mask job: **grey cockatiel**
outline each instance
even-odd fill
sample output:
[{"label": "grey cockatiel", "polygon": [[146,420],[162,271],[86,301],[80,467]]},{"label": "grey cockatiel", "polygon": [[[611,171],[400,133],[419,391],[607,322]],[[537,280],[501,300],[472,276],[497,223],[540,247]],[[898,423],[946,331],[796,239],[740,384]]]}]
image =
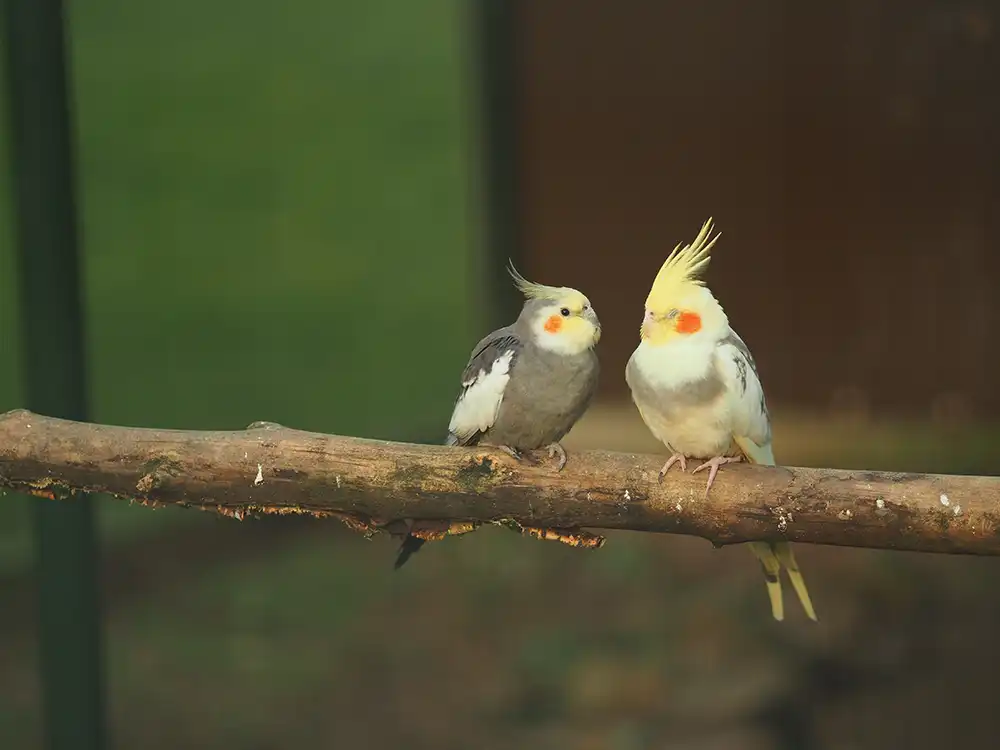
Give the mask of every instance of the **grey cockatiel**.
[{"label": "grey cockatiel", "polygon": [[[497,446],[519,459],[521,451],[548,448],[550,457],[558,457],[560,471],[566,463],[566,454],[559,442],[585,412],[596,390],[599,373],[598,359],[594,349],[602,333],[599,320],[587,297],[573,288],[547,286],[530,282],[511,269],[516,286],[527,299],[518,318],[513,324],[490,333],[477,344],[462,375],[462,389],[451,416],[446,444],[465,446],[482,444]],[[401,547],[395,565],[397,570],[425,541],[408,534]]]},{"label": "grey cockatiel", "polygon": [[[708,219],[695,241],[681,249],[679,244],[661,267],[646,301],[640,343],[627,364],[626,379],[636,405],[649,430],[673,453],[660,471],[660,481],[675,462],[685,472],[687,457],[706,461],[693,471],[709,470],[706,497],[721,465],[741,461],[774,466],[770,420],[764,394],[750,350],[729,324],[728,316],[698,276],[708,263],[710,250],[719,236],[708,242],[712,221]],[[817,619],[810,598],[789,543],[750,542],[748,546],[762,564],[775,620],[784,617],[780,577],[782,564],[809,618]]]}]

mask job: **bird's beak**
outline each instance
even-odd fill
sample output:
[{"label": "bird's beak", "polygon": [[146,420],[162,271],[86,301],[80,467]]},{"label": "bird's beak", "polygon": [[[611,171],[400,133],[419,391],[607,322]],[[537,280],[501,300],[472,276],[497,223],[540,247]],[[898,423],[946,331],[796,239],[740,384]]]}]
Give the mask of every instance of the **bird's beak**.
[{"label": "bird's beak", "polygon": [[591,322],[595,329],[595,342],[599,340],[601,335],[601,324],[596,313],[592,307],[588,307],[584,312],[584,317]]},{"label": "bird's beak", "polygon": [[641,335],[644,339],[651,334],[653,326],[655,322],[655,316],[653,312],[647,309],[644,313],[643,319],[641,325]]}]

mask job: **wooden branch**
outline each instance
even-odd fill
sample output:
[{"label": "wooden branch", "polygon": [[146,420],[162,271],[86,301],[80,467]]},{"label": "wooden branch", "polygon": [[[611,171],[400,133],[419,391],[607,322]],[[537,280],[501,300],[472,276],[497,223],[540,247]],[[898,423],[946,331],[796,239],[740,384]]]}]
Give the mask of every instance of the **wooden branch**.
[{"label": "wooden branch", "polygon": [[929,552],[1000,555],[1000,478],[734,465],[722,469],[708,500],[704,496],[705,477],[672,470],[660,485],[656,478],[665,456],[596,452],[573,452],[561,474],[544,455],[520,462],[498,450],[405,444],[310,433],[259,422],[242,431],[195,432],[95,425],[45,417],[21,410],[0,415],[0,488],[65,500],[80,492],[100,492],[150,505],[171,504],[206,509],[241,519],[247,515],[296,513],[338,518],[359,531],[404,534],[409,530],[428,539],[470,531],[482,523],[502,523],[538,536],[581,546],[599,546],[603,539],[577,530],[584,527],[674,533],[704,537],[718,546],[755,540],[775,540]]}]

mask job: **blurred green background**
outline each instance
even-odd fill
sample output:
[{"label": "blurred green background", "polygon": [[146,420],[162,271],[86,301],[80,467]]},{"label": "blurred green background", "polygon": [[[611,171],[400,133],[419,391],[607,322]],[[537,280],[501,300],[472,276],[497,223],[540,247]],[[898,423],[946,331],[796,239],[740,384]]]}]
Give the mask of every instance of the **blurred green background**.
[{"label": "blurred green background", "polygon": [[[468,114],[456,3],[446,1],[335,3],[208,3],[134,4],[102,0],[68,8],[75,100],[92,416],[104,422],[195,428],[239,428],[261,418],[315,430],[401,439],[439,439],[454,395],[454,374],[482,322],[470,300]],[[99,527],[106,550],[122,549],[123,565],[167,535],[167,555],[184,555],[187,534],[212,533],[218,520],[187,513],[153,512],[102,502]],[[21,405],[7,133],[0,133],[0,337],[0,412]],[[33,747],[39,730],[30,665],[12,657],[30,657],[31,649],[6,650],[2,683],[21,687],[0,699],[0,747]],[[349,577],[337,562],[337,536],[290,554],[292,568],[333,571],[304,602],[329,597],[329,612],[311,614],[317,634],[332,635],[355,605]],[[12,587],[32,569],[28,500],[5,498],[0,509],[0,578]],[[194,669],[216,648],[199,639],[197,625],[185,637],[169,626],[158,636],[144,627],[173,608],[164,601],[147,611],[148,600],[128,628],[152,639],[143,648]],[[247,574],[238,559],[197,576],[208,598],[223,593],[222,609],[238,619],[262,606],[258,588],[234,594],[233,584]],[[110,650],[112,686],[144,674],[112,632]],[[326,672],[331,666],[305,652],[300,666],[287,665],[287,679],[305,678],[310,664]],[[280,588],[292,569],[269,570],[270,563],[258,571]],[[32,615],[15,604],[9,625]],[[113,632],[116,607],[108,602]]]},{"label": "blurred green background", "polygon": [[[470,276],[465,109],[456,7],[452,2],[342,4],[320,8],[311,3],[241,5],[238,24],[225,4],[154,5],[100,2],[70,9],[77,114],[79,183],[93,415],[104,422],[172,427],[239,428],[258,418],[332,432],[399,438],[436,438],[454,396],[452,379],[441,375],[460,365],[479,321],[467,291]],[[0,318],[7,366],[0,368],[0,409],[19,405],[17,344],[8,169],[3,167]],[[103,515],[106,529],[147,522],[149,516],[109,509]],[[5,538],[4,558],[24,558],[22,547]],[[413,332],[425,331],[416,350]]]},{"label": "blurred green background", "polygon": [[[993,736],[991,695],[972,691],[952,706],[955,685],[985,684],[1000,655],[992,636],[1000,619],[992,561],[819,548],[798,552],[822,620],[810,628],[795,609],[780,627],[769,619],[763,585],[746,549],[713,550],[702,540],[615,533],[600,553],[588,554],[490,529],[428,548],[399,574],[392,574],[393,544],[381,537],[370,543],[331,524],[281,518],[236,522],[186,511],[146,509],[103,501],[99,505],[111,733],[116,747],[260,749],[305,746],[444,748],[646,748],[939,747],[956,739]],[[447,0],[264,4],[92,2],[70,8],[92,417],[105,423],[232,430],[262,419],[311,430],[422,441],[440,441],[468,350],[484,331],[474,163],[476,137],[462,4]],[[780,408],[776,410],[776,448],[785,463],[993,474],[1000,441],[991,423],[940,427],[922,421],[869,423]],[[0,505],[0,748],[35,748],[41,743],[29,502],[5,495]],[[22,406],[6,141],[0,152],[0,411]],[[566,446],[659,451],[627,404],[603,402],[576,429]],[[946,702],[947,717],[921,709]]]}]

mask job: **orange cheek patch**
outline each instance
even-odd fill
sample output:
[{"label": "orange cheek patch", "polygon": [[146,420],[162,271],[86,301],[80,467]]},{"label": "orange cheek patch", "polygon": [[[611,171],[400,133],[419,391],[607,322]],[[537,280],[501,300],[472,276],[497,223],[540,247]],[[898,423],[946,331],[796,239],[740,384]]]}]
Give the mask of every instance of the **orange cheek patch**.
[{"label": "orange cheek patch", "polygon": [[701,317],[697,313],[689,312],[682,312],[678,317],[676,325],[677,332],[683,334],[692,334],[698,332],[702,326]]},{"label": "orange cheek patch", "polygon": [[562,324],[562,317],[558,315],[554,315],[549,317],[544,325],[545,330],[550,333],[557,333],[561,330]]}]

